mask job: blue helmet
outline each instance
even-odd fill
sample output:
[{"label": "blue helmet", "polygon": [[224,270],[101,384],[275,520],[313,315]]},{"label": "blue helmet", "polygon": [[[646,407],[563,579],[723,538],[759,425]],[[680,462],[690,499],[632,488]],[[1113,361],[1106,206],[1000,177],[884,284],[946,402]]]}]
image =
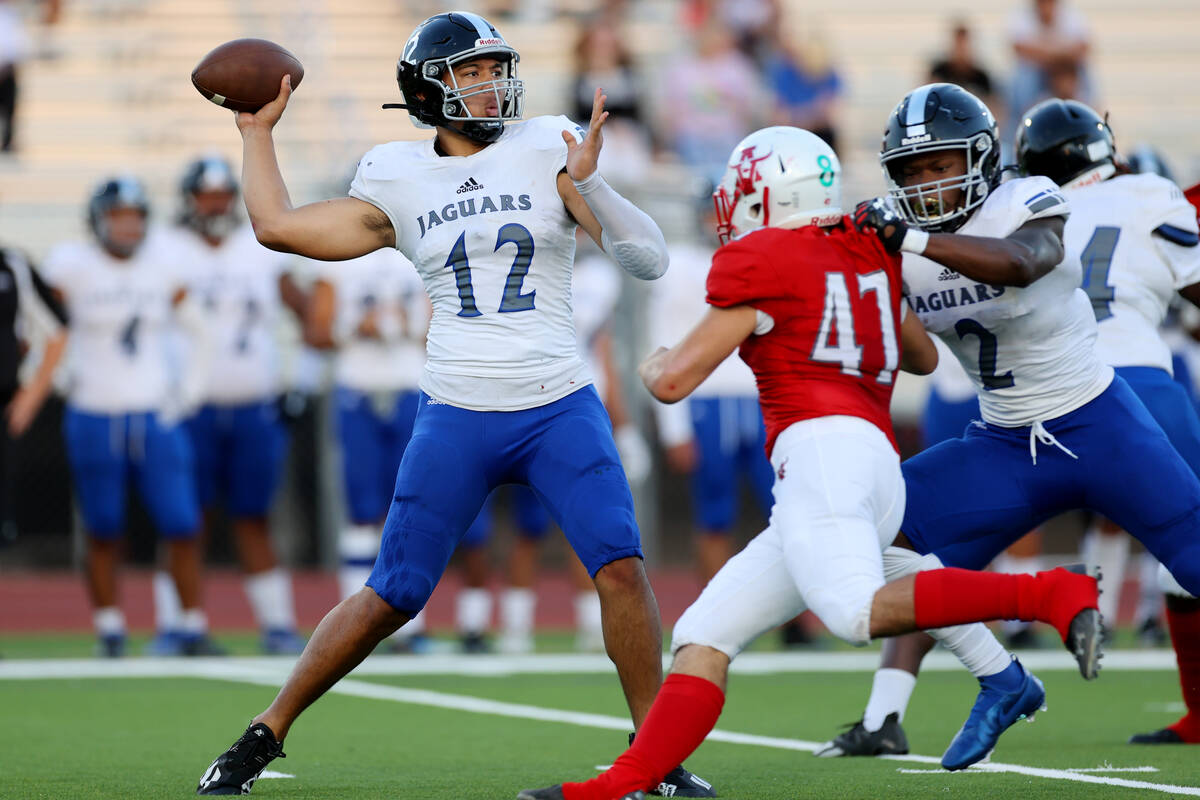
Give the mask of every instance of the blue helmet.
[{"label": "blue helmet", "polygon": [[130,245],[113,242],[108,229],[107,215],[111,211],[122,208],[133,208],[139,211],[143,217],[148,217],[150,209],[148,197],[143,184],[136,178],[127,175],[110,178],[100,183],[91,194],[87,208],[89,227],[104,247],[115,255],[128,258],[140,245],[142,240]]},{"label": "blue helmet", "polygon": [[219,156],[208,155],[197,159],[189,164],[180,183],[181,200],[182,204],[179,221],[204,236],[216,239],[224,239],[240,222],[237,206],[234,202],[223,213],[211,214],[201,214],[196,205],[195,196],[202,192],[229,192],[236,198],[239,191],[237,176],[228,161]]},{"label": "blue helmet", "polygon": [[[505,121],[520,119],[523,112],[524,84],[517,76],[518,53],[510,47],[492,24],[477,14],[451,11],[428,18],[409,36],[397,65],[397,81],[405,103],[384,106],[406,108],[418,125],[449,128],[477,142],[488,143],[496,141],[502,133]],[[458,87],[453,72],[455,65],[479,57],[493,58],[505,64],[503,77],[462,88]],[[498,117],[476,117],[471,114],[464,99],[489,92],[495,96],[499,110]]]}]

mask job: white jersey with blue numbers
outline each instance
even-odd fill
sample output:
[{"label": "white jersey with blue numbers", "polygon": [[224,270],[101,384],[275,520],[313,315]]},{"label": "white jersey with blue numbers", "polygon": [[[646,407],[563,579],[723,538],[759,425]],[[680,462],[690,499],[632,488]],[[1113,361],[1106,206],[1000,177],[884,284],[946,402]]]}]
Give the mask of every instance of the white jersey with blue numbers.
[{"label": "white jersey with blue numbers", "polygon": [[235,405],[263,400],[277,393],[280,367],[277,337],[282,307],[278,284],[279,276],[287,269],[288,257],[268,249],[259,243],[249,225],[243,225],[214,247],[190,229],[178,227],[166,232],[171,254],[186,279],[192,299],[202,309],[212,346],[212,364],[204,395],[205,402],[221,405]]},{"label": "white jersey with blue numbers", "polygon": [[1200,254],[1196,211],[1173,182],[1154,174],[1121,175],[1102,182],[1067,191],[1072,211],[1063,236],[1069,257],[1081,263],[1083,288],[1091,301],[1099,330],[1096,348],[1101,360],[1113,366],[1149,366],[1171,371],[1171,353],[1159,330],[1171,301],[1179,289],[1200,282]]},{"label": "white jersey with blue numbers", "polygon": [[581,137],[580,128],[563,116],[535,118],[506,125],[501,137],[478,153],[463,157],[439,157],[432,141],[394,142],[373,148],[362,159],[349,194],[384,210],[395,228],[397,249],[417,267],[433,306],[422,389],[436,400],[472,410],[518,410],[548,404],[592,382],[591,374],[579,354],[572,319],[571,282],[576,227],[557,192],[557,176],[565,166],[567,150],[560,133],[566,129]]},{"label": "white jersey with blue numbers", "polygon": [[[1079,261],[1068,257],[1051,271],[1025,288],[987,285],[965,277],[929,259],[905,253],[902,269],[909,303],[927,329],[948,345],[976,387],[984,420],[1003,427],[1019,427],[1059,417],[1094,399],[1111,383],[1113,372],[1095,354],[1096,325],[1087,295],[1080,289],[1081,275]],[[1002,239],[1033,219],[1068,215],[1069,205],[1057,186],[1045,177],[1028,177],[999,185],[957,233]]]},{"label": "white jersey with blue numbers", "polygon": [[152,232],[131,259],[116,259],[91,241],[59,244],[48,256],[42,269],[45,281],[63,293],[69,319],[69,342],[67,360],[69,405],[80,410],[98,414],[117,414],[157,411],[167,399],[170,386],[167,339],[173,320],[173,297],[186,286],[184,277],[174,266],[169,249],[163,247],[162,234]]},{"label": "white jersey with blue numbers", "polygon": [[[420,278],[409,261],[395,249],[383,248],[356,259],[342,262],[310,262],[316,277],[327,282],[333,287],[335,298],[333,337],[338,346],[334,379],[339,386],[365,392],[415,390],[419,383],[425,362],[425,340],[430,318],[428,300]],[[368,316],[373,316],[378,338],[361,336],[358,331]]]}]

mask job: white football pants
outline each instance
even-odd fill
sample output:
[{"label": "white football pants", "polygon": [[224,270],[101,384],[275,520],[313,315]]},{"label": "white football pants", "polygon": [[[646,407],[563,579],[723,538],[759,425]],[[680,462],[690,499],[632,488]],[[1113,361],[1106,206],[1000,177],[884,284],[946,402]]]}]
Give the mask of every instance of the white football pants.
[{"label": "white football pants", "polygon": [[812,610],[832,633],[853,644],[862,645],[869,641],[870,612],[874,594],[885,583],[881,553],[896,537],[905,509],[905,491],[898,456],[883,431],[864,419],[847,416],[831,416],[793,423],[778,437],[771,458],[775,471],[774,502],[768,527],[726,564],[675,624],[671,652],[691,643],[718,649],[732,659],[758,635],[785,622],[807,608]]}]

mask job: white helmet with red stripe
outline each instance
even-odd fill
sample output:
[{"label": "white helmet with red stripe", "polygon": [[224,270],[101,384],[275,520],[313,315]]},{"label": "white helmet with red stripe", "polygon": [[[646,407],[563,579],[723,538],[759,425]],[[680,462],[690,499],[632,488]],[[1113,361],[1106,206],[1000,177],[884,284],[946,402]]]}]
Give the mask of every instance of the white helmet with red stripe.
[{"label": "white helmet with red stripe", "polygon": [[830,226],[842,220],[840,163],[832,148],[812,132],[793,127],[774,126],[756,131],[742,140],[732,151],[725,174],[713,195],[718,221],[718,234],[722,242],[760,227],[797,228],[809,225]]}]

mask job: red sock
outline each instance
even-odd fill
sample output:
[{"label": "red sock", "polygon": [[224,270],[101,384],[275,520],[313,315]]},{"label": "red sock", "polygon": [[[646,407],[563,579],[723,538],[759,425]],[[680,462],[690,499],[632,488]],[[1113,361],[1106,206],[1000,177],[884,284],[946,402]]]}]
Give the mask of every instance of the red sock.
[{"label": "red sock", "polygon": [[1083,608],[1096,608],[1098,595],[1095,579],[1060,568],[1031,575],[980,572],[956,568],[944,568],[917,573],[914,586],[914,612],[917,628],[925,629],[1000,619],[1037,620],[1053,624],[1065,641],[1071,620]]},{"label": "red sock", "polygon": [[1176,655],[1183,698],[1187,711],[1184,717],[1168,727],[1179,735],[1185,742],[1200,743],[1200,601],[1168,596],[1166,600],[1166,617]]},{"label": "red sock", "polygon": [[664,681],[646,718],[633,743],[606,772],[587,782],[562,784],[565,800],[618,800],[629,792],[656,787],[663,778],[697,748],[715,725],[723,706],[724,694],[714,683],[699,677],[672,673]]}]

